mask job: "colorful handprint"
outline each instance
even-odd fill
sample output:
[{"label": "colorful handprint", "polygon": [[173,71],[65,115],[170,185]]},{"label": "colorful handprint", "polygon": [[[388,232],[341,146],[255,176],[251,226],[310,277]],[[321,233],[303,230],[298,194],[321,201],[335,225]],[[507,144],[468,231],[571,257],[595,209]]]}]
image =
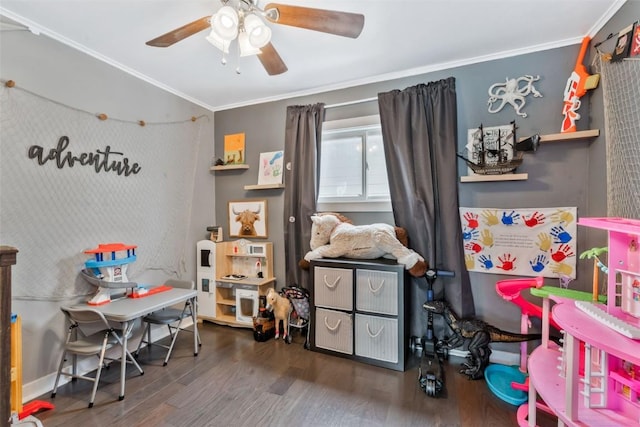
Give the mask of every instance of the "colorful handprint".
[{"label": "colorful handprint", "polygon": [[465,227],[462,234],[464,242],[465,241],[469,241],[474,239],[478,237],[480,235],[479,234],[478,230],[474,229],[470,229],[466,227]]},{"label": "colorful handprint", "polygon": [[492,233],[491,233],[490,229],[483,229],[480,234],[480,242],[486,247],[492,247],[494,244],[494,238]]},{"label": "colorful handprint", "polygon": [[500,221],[497,215],[497,210],[484,210],[482,213],[482,218],[483,216],[486,225],[490,227],[496,225],[498,225]]},{"label": "colorful handprint", "polygon": [[565,263],[553,263],[551,267],[551,271],[554,273],[559,274],[557,275],[571,276],[571,275],[573,271],[573,267]]},{"label": "colorful handprint", "polygon": [[537,246],[539,247],[542,252],[546,252],[550,250],[552,244],[552,240],[550,235],[545,233],[539,233],[537,237],[538,237],[538,242],[536,242]]},{"label": "colorful handprint", "polygon": [[555,238],[554,243],[559,243],[563,244],[567,243],[572,240],[572,238],[571,234],[566,231],[563,226],[555,226],[551,228],[550,234]]},{"label": "colorful handprint", "polygon": [[545,218],[544,214],[541,213],[537,211],[527,218],[526,216],[523,217],[525,225],[528,227],[532,228],[538,225],[540,225],[544,224]]},{"label": "colorful handprint", "polygon": [[501,263],[501,264],[496,266],[496,267],[505,271],[512,271],[515,269],[515,265],[514,265],[517,259],[510,254],[508,253],[507,253],[502,256],[499,256],[498,259]]},{"label": "colorful handprint", "polygon": [[482,251],[482,246],[475,242],[472,242],[465,244],[464,249],[470,251],[475,252],[473,253],[478,253]]},{"label": "colorful handprint", "polygon": [[574,221],[574,217],[572,213],[565,210],[559,209],[551,215],[551,220],[556,223],[567,225],[573,222]]},{"label": "colorful handprint", "polygon": [[520,219],[520,214],[519,214],[512,210],[511,213],[507,214],[505,210],[504,213],[503,211],[501,220],[503,224],[509,226],[517,224],[517,220]]},{"label": "colorful handprint", "polygon": [[475,260],[473,255],[471,254],[465,254],[465,265],[468,271],[470,271],[474,270],[475,266]]},{"label": "colorful handprint", "polygon": [[478,219],[478,215],[474,213],[468,212],[467,211],[464,215],[464,219],[467,221],[467,225],[465,225],[469,228],[474,229],[478,228],[479,224]]},{"label": "colorful handprint", "polygon": [[539,254],[533,259],[529,261],[529,263],[533,271],[537,273],[541,272],[548,264],[550,262],[544,254]]},{"label": "colorful handprint", "polygon": [[487,270],[493,269],[494,265],[490,255],[482,255],[478,257],[478,261],[481,263],[481,267]]},{"label": "colorful handprint", "polygon": [[570,246],[565,244],[561,244],[555,252],[551,249],[551,256],[554,262],[562,262],[565,258],[570,257],[575,255],[572,251]]}]

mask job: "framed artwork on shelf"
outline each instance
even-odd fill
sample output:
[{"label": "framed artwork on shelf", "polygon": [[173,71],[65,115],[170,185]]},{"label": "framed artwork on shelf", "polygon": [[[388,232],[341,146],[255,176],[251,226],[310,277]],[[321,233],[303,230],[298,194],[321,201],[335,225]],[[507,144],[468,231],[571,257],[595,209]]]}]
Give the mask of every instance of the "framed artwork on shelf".
[{"label": "framed artwork on shelf", "polygon": [[245,133],[238,133],[236,134],[229,134],[224,136],[224,165],[245,164]]},{"label": "framed artwork on shelf", "polygon": [[278,151],[260,153],[259,166],[258,185],[282,184],[283,174],[283,161],[284,153],[282,149]]},{"label": "framed artwork on shelf", "polygon": [[267,200],[241,200],[239,201],[228,201],[229,228],[229,237],[254,238],[268,238],[267,227]]}]

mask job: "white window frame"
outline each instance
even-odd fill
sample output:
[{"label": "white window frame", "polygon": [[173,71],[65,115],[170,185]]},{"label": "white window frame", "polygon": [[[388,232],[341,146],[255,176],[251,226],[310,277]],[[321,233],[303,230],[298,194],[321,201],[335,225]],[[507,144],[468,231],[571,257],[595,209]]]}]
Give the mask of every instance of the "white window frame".
[{"label": "white window frame", "polygon": [[[392,212],[391,200],[363,200],[357,201],[353,200],[339,201],[329,199],[323,200],[317,200],[317,207],[318,211],[355,212]],[[324,135],[324,133],[338,130],[345,131],[352,129],[363,128],[380,125],[380,115],[372,115],[354,118],[328,121],[324,122],[322,130]]]}]

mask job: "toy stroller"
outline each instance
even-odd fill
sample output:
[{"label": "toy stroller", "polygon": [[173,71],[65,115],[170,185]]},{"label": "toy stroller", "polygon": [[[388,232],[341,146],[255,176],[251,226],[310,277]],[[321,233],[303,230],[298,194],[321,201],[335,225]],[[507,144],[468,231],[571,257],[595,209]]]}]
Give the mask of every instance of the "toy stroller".
[{"label": "toy stroller", "polygon": [[305,350],[310,348],[309,333],[310,314],[309,301],[309,291],[300,287],[290,286],[282,289],[280,293],[290,300],[293,308],[289,314],[287,336],[287,343],[291,343],[291,328],[303,329],[306,328],[306,336],[304,346]]}]

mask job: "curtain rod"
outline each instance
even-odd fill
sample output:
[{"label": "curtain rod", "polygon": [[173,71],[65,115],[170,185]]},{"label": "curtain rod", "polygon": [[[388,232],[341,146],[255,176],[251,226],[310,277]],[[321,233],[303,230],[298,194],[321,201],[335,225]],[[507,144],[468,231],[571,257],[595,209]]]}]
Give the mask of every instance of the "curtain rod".
[{"label": "curtain rod", "polygon": [[376,97],[372,97],[370,98],[363,99],[352,101],[350,101],[339,103],[327,105],[326,104],[325,109],[334,108],[353,105],[369,102],[376,101],[379,99]]}]

